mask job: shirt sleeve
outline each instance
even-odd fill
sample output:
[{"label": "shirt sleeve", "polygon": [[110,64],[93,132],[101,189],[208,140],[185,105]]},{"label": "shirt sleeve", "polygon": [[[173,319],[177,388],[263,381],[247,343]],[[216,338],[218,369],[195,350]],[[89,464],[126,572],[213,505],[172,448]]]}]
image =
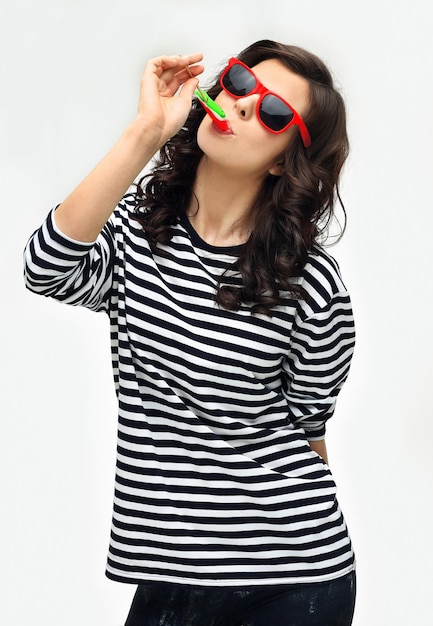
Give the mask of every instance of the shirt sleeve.
[{"label": "shirt sleeve", "polygon": [[115,229],[112,220],[108,222],[96,241],[92,243],[75,241],[62,233],[57,227],[55,221],[55,210],[52,210],[40,228],[33,233],[26,245],[24,252],[24,285],[32,292],[73,305],[81,305],[95,311],[107,310],[113,274],[113,266],[115,254]]},{"label": "shirt sleeve", "polygon": [[322,440],[326,430],[326,422],[334,413],[337,397],[348,375],[355,342],[355,332],[350,296],[345,292],[335,294],[325,307],[306,318],[298,320],[293,329],[291,348],[283,366],[285,376],[283,392],[288,402],[290,421],[304,429],[309,440]]}]

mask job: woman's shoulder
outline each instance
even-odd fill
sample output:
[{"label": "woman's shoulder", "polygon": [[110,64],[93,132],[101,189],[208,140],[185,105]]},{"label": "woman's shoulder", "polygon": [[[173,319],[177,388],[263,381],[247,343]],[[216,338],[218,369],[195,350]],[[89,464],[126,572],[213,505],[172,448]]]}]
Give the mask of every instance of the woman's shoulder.
[{"label": "woman's shoulder", "polygon": [[121,199],[113,212],[109,221],[117,234],[125,236],[125,235],[142,234],[142,228],[140,224],[137,220],[137,205],[138,207],[137,197],[134,188],[130,188]]},{"label": "woman's shoulder", "polygon": [[124,218],[129,219],[133,218],[137,211],[137,198],[136,194],[133,189],[130,189],[122,198],[118,204],[115,211],[115,215],[120,216]]},{"label": "woman's shoulder", "polygon": [[316,246],[310,251],[300,279],[300,284],[308,294],[308,301],[311,308],[317,310],[322,309],[337,297],[344,296],[348,296],[347,288],[343,280],[340,268],[336,259],[327,251],[322,247]]}]

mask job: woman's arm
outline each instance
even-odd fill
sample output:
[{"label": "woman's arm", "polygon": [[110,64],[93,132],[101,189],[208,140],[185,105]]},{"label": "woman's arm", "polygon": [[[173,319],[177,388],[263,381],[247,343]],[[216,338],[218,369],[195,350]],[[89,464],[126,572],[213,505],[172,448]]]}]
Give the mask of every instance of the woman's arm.
[{"label": "woman's arm", "polygon": [[[100,232],[120,200],[133,182],[156,152],[182,127],[189,113],[194,90],[197,84],[196,78],[191,78],[185,67],[198,62],[203,58],[200,53],[183,56],[163,56],[150,60],[147,64],[142,77],[138,110],[135,120],[124,132],[118,142],[94,169],[63,202],[56,211],[55,220],[57,227],[66,235],[78,241],[93,242]],[[190,70],[194,77],[203,71],[202,65],[193,65]]]}]

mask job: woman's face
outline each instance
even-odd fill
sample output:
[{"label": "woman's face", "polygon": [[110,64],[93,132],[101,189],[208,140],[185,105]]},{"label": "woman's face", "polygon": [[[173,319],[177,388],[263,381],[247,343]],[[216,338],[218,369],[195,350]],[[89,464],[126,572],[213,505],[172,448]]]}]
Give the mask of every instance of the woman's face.
[{"label": "woman's face", "polygon": [[[210,117],[206,115],[198,130],[197,138],[198,144],[206,157],[220,166],[228,168],[229,172],[235,175],[248,175],[264,179],[269,173],[277,175],[283,173],[279,164],[289,143],[299,130],[295,124],[281,134],[275,134],[265,129],[256,116],[256,109],[259,93],[237,99],[222,91],[215,100],[224,110],[231,129],[231,133],[222,133],[213,123]],[[266,88],[274,92],[292,105],[302,118],[307,113],[309,104],[309,86],[307,80],[293,72],[276,59],[269,59],[261,62],[252,68],[257,77]]]}]

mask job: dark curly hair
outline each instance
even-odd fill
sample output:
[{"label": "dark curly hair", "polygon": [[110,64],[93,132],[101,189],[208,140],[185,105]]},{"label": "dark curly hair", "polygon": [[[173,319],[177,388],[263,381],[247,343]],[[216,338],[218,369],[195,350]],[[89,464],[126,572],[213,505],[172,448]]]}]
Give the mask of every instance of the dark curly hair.
[{"label": "dark curly hair", "polygon": [[[251,303],[253,312],[271,315],[271,308],[283,302],[283,291],[294,299],[307,296],[295,279],[301,275],[313,246],[322,243],[334,213],[335,201],[339,199],[345,217],[345,211],[339,195],[338,180],[349,149],[344,101],[334,86],[330,71],[317,56],[301,48],[262,39],[244,49],[237,57],[251,68],[267,59],[277,59],[295,73],[308,81],[310,90],[309,109],[303,117],[312,139],[311,147],[305,148],[298,132],[285,151],[284,173],[280,176],[268,174],[252,208],[253,226],[251,233],[232,268],[238,272],[242,280],[241,287],[225,284],[223,274],[215,295],[218,305],[230,310],[237,310],[242,303]],[[140,179],[137,185],[135,218],[141,223],[153,250],[170,240],[172,236],[171,228],[189,206],[197,167],[203,153],[197,144],[197,130],[205,114],[201,106],[195,103],[183,128],[162,147],[152,172]],[[208,92],[214,99],[221,91],[218,78]]]}]

